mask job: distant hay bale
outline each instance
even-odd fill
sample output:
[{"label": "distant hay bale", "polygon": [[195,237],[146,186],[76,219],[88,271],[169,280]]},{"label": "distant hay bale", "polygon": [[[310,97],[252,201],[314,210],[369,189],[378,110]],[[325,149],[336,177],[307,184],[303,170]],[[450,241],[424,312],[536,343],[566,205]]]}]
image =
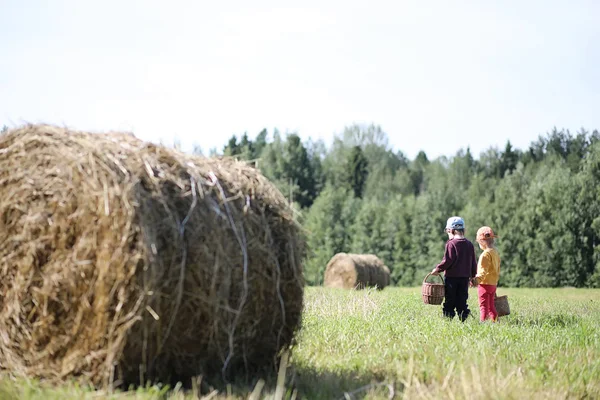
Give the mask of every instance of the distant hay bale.
[{"label": "distant hay bale", "polygon": [[390,271],[388,267],[384,265],[383,261],[374,255],[368,254],[356,254],[338,253],[328,262],[325,273],[324,286],[330,287],[350,289],[352,288],[363,289],[367,287],[376,287],[381,290],[390,284]]},{"label": "distant hay bale", "polygon": [[0,135],[0,368],[18,375],[55,381],[73,377],[100,387],[159,380],[163,382],[184,381],[200,374],[229,374],[272,366],[283,348],[291,344],[300,323],[304,283],[301,262],[304,252],[304,240],[283,195],[255,169],[230,159],[214,160],[191,156],[164,147],[145,143],[128,134],[88,134],[45,125],[30,125]]}]

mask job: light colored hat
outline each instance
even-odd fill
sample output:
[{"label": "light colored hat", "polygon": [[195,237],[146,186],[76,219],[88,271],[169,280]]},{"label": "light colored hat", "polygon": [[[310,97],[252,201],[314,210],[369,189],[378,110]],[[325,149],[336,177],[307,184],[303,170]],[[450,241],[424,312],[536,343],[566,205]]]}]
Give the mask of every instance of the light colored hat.
[{"label": "light colored hat", "polygon": [[464,221],[461,217],[455,216],[454,217],[450,217],[447,221],[446,225],[446,229],[457,229],[455,230],[465,229],[465,225]]}]

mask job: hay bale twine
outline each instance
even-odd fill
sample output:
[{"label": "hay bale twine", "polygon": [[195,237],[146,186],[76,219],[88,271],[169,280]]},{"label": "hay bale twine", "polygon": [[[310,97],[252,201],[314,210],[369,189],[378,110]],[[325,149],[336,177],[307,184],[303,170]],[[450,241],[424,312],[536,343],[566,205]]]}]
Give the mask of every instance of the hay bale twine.
[{"label": "hay bale twine", "polygon": [[88,134],[46,125],[28,125],[0,136],[0,367],[15,374],[55,381],[73,377],[103,387],[156,380],[165,381],[184,380],[200,374],[251,372],[271,364],[292,339],[300,323],[304,284],[301,262],[304,252],[304,240],[283,195],[257,171],[243,163],[225,159],[214,160],[186,155],[174,150],[142,142],[130,134]]},{"label": "hay bale twine", "polygon": [[376,287],[381,290],[390,284],[390,271],[388,267],[384,265],[383,261],[376,256],[371,254],[360,254],[338,253],[331,259],[327,265],[325,273],[324,282],[325,287],[329,287],[350,289],[354,288],[359,289],[363,289],[367,287]]}]

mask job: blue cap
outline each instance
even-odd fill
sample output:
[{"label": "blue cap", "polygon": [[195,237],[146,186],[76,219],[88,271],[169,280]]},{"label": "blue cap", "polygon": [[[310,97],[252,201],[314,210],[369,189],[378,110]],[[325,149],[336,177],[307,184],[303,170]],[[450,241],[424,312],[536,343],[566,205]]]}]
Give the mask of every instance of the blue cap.
[{"label": "blue cap", "polygon": [[447,221],[446,225],[446,229],[453,229],[458,230],[465,229],[465,225],[464,221],[461,217],[455,216],[454,217],[450,217]]}]

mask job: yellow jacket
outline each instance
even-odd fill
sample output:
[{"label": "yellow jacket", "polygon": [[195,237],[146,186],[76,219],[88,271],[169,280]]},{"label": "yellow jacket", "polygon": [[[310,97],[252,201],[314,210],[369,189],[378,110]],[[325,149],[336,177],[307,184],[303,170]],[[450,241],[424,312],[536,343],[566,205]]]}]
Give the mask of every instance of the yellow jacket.
[{"label": "yellow jacket", "polygon": [[500,258],[499,254],[495,248],[487,248],[482,253],[479,258],[476,277],[478,278],[478,284],[497,285],[499,280],[500,272]]}]

